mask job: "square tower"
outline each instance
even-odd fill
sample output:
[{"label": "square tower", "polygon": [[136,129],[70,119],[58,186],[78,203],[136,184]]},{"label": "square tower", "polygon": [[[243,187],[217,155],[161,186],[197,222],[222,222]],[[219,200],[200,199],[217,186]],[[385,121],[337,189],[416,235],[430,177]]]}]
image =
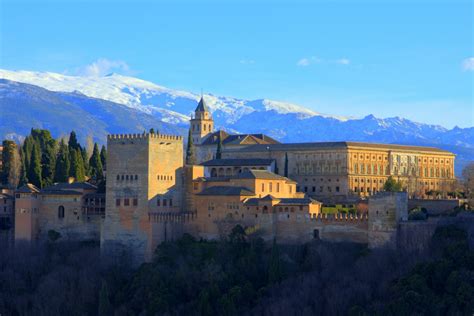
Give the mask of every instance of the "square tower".
[{"label": "square tower", "polygon": [[108,255],[118,255],[124,251],[131,254],[134,261],[138,263],[144,260],[150,260],[154,249],[152,228],[149,213],[157,210],[175,212],[181,209],[183,156],[183,140],[181,136],[143,133],[143,134],[109,135],[107,141],[107,173],[106,196],[106,214],[101,237],[101,246],[102,252]]}]

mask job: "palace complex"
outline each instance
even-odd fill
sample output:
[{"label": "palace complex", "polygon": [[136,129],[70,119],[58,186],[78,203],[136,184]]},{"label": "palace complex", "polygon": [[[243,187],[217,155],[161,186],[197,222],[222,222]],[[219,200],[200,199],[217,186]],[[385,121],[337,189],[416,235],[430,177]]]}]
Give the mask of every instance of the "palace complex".
[{"label": "palace complex", "polygon": [[[41,190],[28,184],[15,192],[15,240],[30,240],[58,232],[64,237],[72,239],[100,239],[103,255],[117,255],[125,251],[131,252],[137,263],[150,259],[156,246],[163,241],[177,238],[185,232],[208,240],[225,236],[238,224],[265,239],[285,243],[300,243],[316,238],[329,240],[368,243],[372,248],[387,245],[395,248],[398,224],[407,219],[407,198],[423,198],[432,192],[445,192],[454,182],[454,154],[436,148],[350,142],[302,143],[281,143],[263,134],[229,134],[223,131],[215,131],[212,115],[201,97],[190,125],[192,141],[191,155],[185,163],[183,137],[156,133],[109,135],[107,139],[107,171],[106,194],[98,194],[96,187],[86,183],[71,183],[57,184]],[[349,214],[327,214],[322,212],[323,204],[345,203],[353,205],[360,200],[368,200],[368,207]],[[389,176],[402,183],[405,193],[380,192]]]}]

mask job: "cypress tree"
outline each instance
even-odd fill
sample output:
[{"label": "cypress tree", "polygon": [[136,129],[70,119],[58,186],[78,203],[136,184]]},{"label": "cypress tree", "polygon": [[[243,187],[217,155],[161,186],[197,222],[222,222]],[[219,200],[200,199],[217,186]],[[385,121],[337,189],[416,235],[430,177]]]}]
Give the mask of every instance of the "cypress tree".
[{"label": "cypress tree", "polygon": [[14,150],[16,150],[16,145],[13,141],[9,140],[4,140],[2,143],[3,148],[2,155],[1,160],[2,158],[2,167],[0,171],[0,183],[7,184],[9,181],[9,176],[11,167],[12,168],[14,156]]},{"label": "cypress tree", "polygon": [[40,158],[41,154],[40,153],[40,149],[38,144],[34,143],[33,147],[32,148],[32,152],[30,164],[28,174],[28,178],[29,182],[35,185],[39,188],[42,188],[41,162]]},{"label": "cypress tree", "polygon": [[288,155],[289,154],[285,153],[285,157],[284,172],[284,176],[287,177],[288,177]]},{"label": "cypress tree", "polygon": [[150,128],[149,133],[151,134],[155,134],[155,132],[154,128]]},{"label": "cypress tree", "polygon": [[89,164],[89,159],[88,154],[86,148],[81,148],[81,153],[83,168],[85,177],[90,175]]},{"label": "cypress tree", "polygon": [[105,145],[102,145],[100,153],[100,157],[102,165],[103,170],[107,169],[106,168],[106,164],[107,154]]},{"label": "cypress tree", "polygon": [[69,139],[68,144],[69,149],[75,149],[73,150],[80,149],[81,149],[81,147],[77,140],[77,137],[75,132],[73,131],[71,131]]},{"label": "cypress tree", "polygon": [[59,147],[58,157],[57,158],[55,168],[54,182],[66,182],[70,174],[70,164],[68,148],[67,147],[63,140],[61,140]]},{"label": "cypress tree", "polygon": [[20,181],[19,185],[21,186],[26,184],[27,182],[28,184],[27,172],[25,160],[25,157],[24,148],[21,148],[20,153],[21,164],[20,175]]},{"label": "cypress tree", "polygon": [[195,160],[194,149],[193,140],[192,136],[191,129],[189,129],[188,136],[188,140],[186,154],[186,164],[193,165],[197,162]]},{"label": "cypress tree", "polygon": [[269,267],[268,278],[269,284],[280,282],[282,280],[283,274],[281,263],[279,247],[276,243],[275,238],[273,242],[272,250]]},{"label": "cypress tree", "polygon": [[91,177],[97,180],[101,179],[103,175],[103,170],[99,149],[97,143],[94,143],[93,153],[89,160],[90,174]]},{"label": "cypress tree", "polygon": [[85,181],[85,176],[84,167],[81,150],[80,149],[76,149],[76,150],[70,148],[69,152],[70,152],[71,156],[70,175],[74,177],[77,182],[81,182]]},{"label": "cypress tree", "polygon": [[217,147],[216,154],[216,159],[221,159],[222,157],[222,141],[220,135],[219,136]]}]

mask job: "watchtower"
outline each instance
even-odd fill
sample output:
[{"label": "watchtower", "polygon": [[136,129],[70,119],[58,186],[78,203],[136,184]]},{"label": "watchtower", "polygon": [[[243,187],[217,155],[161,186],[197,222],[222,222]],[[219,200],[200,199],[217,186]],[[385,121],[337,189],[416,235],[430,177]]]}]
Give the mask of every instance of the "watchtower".
[{"label": "watchtower", "polygon": [[191,120],[190,124],[191,134],[193,138],[193,143],[196,145],[200,145],[204,141],[206,137],[214,131],[214,122],[212,117],[204,100],[204,97],[202,96],[195,110],[195,116]]},{"label": "watchtower", "polygon": [[132,251],[132,258],[137,262],[150,259],[156,245],[153,242],[153,233],[150,221],[150,213],[159,210],[173,211],[177,212],[181,210],[183,154],[183,140],[181,136],[143,133],[141,134],[109,135],[107,139],[107,173],[106,196],[106,216],[103,226],[101,237],[101,248],[103,253],[114,254]]}]

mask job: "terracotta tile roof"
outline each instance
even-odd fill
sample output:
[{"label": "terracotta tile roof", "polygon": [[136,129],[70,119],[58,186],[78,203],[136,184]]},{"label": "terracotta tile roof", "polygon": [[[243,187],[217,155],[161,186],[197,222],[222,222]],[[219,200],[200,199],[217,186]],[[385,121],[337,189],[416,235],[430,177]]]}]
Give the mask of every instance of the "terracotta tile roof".
[{"label": "terracotta tile roof", "polygon": [[201,163],[202,166],[267,166],[271,165],[274,161],[274,159],[262,159],[257,158],[253,159],[215,159],[211,160]]},{"label": "terracotta tile roof", "polygon": [[220,186],[216,186],[208,188],[207,188],[202,191],[196,195],[221,196],[251,196],[256,195],[251,190],[245,187]]}]

